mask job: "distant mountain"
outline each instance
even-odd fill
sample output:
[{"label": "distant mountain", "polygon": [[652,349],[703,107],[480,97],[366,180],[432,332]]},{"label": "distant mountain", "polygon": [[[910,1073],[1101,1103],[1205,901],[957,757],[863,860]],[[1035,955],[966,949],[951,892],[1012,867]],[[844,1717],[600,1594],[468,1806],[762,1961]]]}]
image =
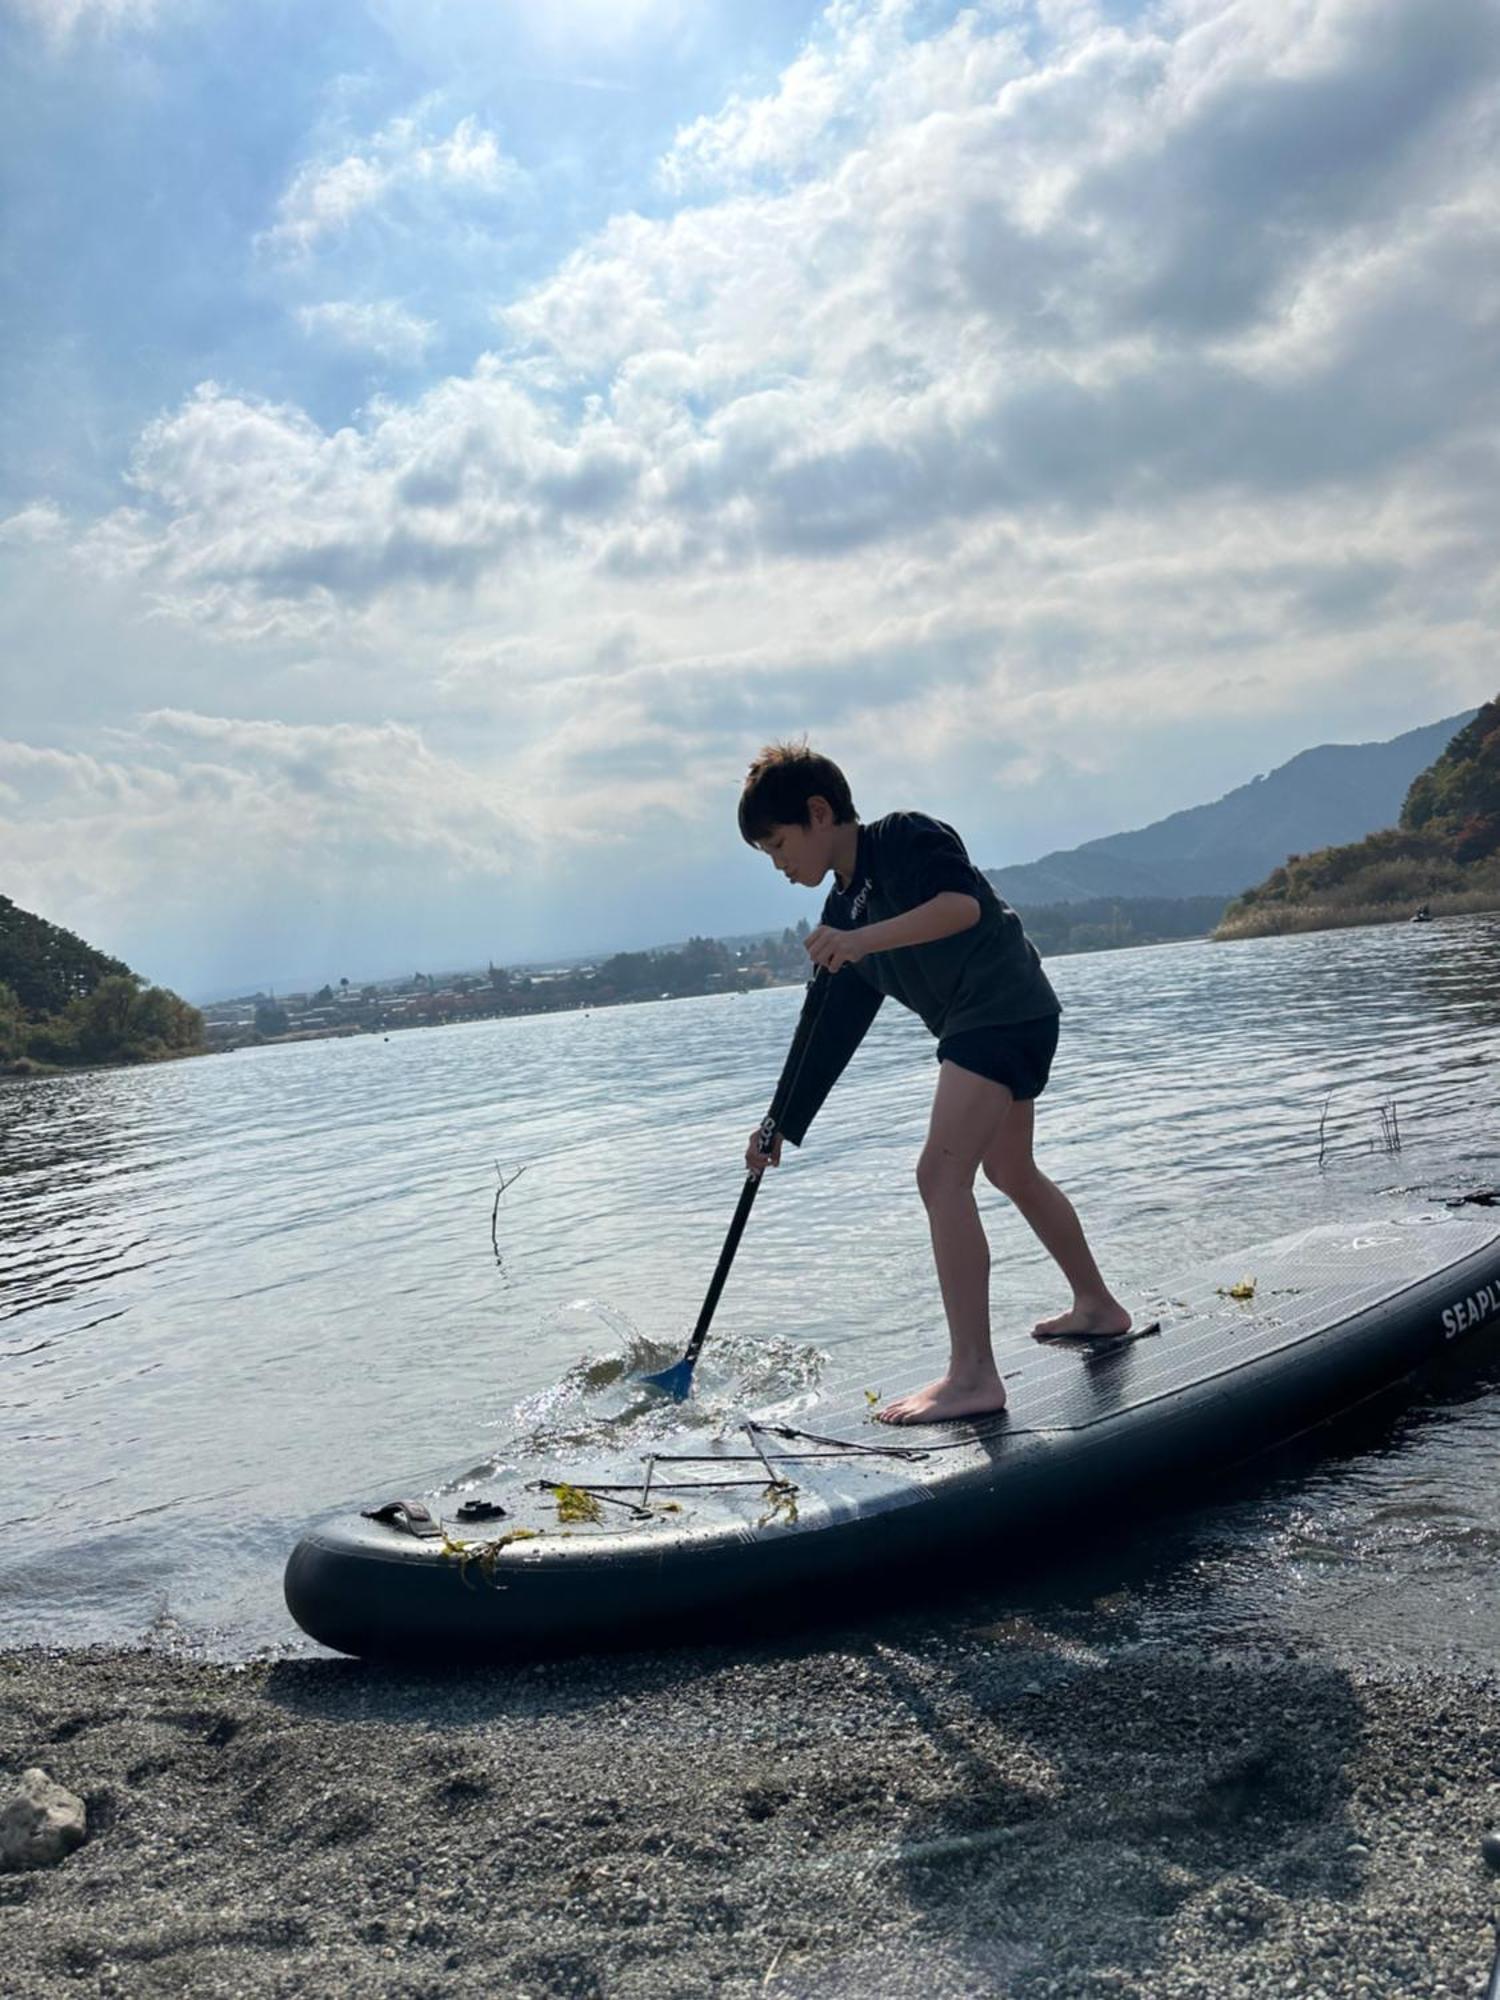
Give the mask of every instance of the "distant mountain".
[{"label": "distant mountain", "polygon": [[1103,837],[1030,863],[985,871],[1000,894],[1017,909],[1111,898],[1231,896],[1260,881],[1290,856],[1350,843],[1396,823],[1409,787],[1478,711],[1471,710],[1381,743],[1317,746],[1208,805],[1183,810],[1139,830]]}]

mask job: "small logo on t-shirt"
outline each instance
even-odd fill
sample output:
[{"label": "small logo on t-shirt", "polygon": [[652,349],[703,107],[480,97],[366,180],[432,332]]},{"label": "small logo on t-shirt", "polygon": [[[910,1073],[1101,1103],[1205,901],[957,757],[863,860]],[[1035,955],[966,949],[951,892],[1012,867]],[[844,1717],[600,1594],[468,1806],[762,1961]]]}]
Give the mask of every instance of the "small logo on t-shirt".
[{"label": "small logo on t-shirt", "polygon": [[872,886],[868,877],[861,885],[857,893],[849,899],[849,916],[854,924],[858,924],[863,918]]}]

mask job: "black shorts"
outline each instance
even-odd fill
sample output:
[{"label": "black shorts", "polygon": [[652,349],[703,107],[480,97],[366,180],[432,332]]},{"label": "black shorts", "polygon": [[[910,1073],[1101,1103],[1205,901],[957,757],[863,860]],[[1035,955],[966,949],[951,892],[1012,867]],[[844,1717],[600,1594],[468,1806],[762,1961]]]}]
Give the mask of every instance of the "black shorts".
[{"label": "black shorts", "polygon": [[936,1053],[939,1062],[947,1061],[1008,1088],[1017,1101],[1029,1101],[1039,1096],[1046,1086],[1059,1037],[1059,1016],[1054,1014],[1023,1022],[962,1032],[940,1039]]}]

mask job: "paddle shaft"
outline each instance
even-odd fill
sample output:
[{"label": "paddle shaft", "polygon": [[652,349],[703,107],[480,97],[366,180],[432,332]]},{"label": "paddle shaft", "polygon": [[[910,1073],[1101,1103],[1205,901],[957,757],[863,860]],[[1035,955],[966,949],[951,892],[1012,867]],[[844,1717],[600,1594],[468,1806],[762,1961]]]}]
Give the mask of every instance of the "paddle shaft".
[{"label": "paddle shaft", "polygon": [[[769,1158],[779,1127],[779,1122],[800,1078],[803,1063],[832,981],[830,974],[820,968],[811,983],[811,1004],[806,1006],[771,1106],[757,1134],[761,1153]],[[747,1173],[721,1253],[682,1364],[690,1370],[695,1364],[707,1334],[745,1228],[764,1171]]]},{"label": "paddle shaft", "polygon": [[690,1368],[694,1365],[704,1342],[763,1176],[756,1174],[747,1174],[713,1277],[684,1356],[685,1363]]}]

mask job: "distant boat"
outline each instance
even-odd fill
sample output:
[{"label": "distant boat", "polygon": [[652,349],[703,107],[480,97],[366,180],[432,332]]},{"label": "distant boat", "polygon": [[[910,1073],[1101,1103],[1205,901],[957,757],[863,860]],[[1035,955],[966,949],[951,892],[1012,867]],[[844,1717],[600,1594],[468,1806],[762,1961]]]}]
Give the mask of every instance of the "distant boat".
[{"label": "distant boat", "polygon": [[1410,920],[1413,923],[1423,923],[1433,921],[1432,914],[1426,903],[1419,907]]}]

